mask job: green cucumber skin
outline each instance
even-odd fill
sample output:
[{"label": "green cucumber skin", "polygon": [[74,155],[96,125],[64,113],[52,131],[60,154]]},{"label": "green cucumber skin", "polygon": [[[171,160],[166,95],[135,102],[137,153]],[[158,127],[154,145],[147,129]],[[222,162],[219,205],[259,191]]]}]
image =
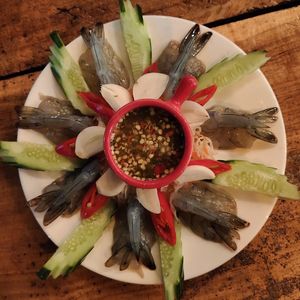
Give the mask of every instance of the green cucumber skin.
[{"label": "green cucumber skin", "polygon": [[159,237],[159,244],[161,263],[161,268],[166,300],[178,300],[181,298],[183,291],[184,274],[183,265],[182,247],[181,236],[181,226],[179,222],[176,222],[175,226],[176,228],[176,243],[173,247]]},{"label": "green cucumber skin", "polygon": [[296,200],[300,200],[300,193],[296,185],[289,183],[286,176],[276,173],[276,169],[263,165],[264,164],[253,163],[246,161],[237,160],[229,162],[231,166],[231,170],[225,172],[217,175],[213,181],[213,183],[233,188],[238,190],[262,193],[273,197],[279,197],[285,199]]},{"label": "green cucumber skin", "polygon": [[60,48],[64,47],[64,44],[57,31],[54,31],[50,33],[50,37],[54,43],[58,48]]},{"label": "green cucumber skin", "polygon": [[205,73],[198,78],[198,85],[195,91],[196,92],[203,89],[215,84],[217,85],[218,89],[220,89],[237,81],[246,75],[250,74],[258,69],[270,59],[270,58],[266,56],[266,51],[261,50],[259,51],[254,51],[250,53],[245,55],[239,54],[229,59],[225,59],[215,65]]},{"label": "green cucumber skin", "polygon": [[59,35],[57,32],[52,32],[50,36],[54,44],[54,45],[50,47],[52,54],[50,57],[51,70],[54,76],[64,92],[66,96],[71,102],[74,107],[79,110],[82,114],[87,115],[93,115],[95,114],[77,94],[79,92],[88,92],[89,89],[84,79],[79,66],[69,53]]},{"label": "green cucumber skin", "polygon": [[26,142],[16,142],[0,141],[0,157],[3,162],[13,165],[20,168],[35,170],[40,171],[73,171],[80,166],[80,160],[72,159],[63,156],[56,153],[54,145],[38,144]]},{"label": "green cucumber skin", "polygon": [[144,23],[141,7],[137,5],[134,8],[129,0],[119,1],[120,11],[120,17],[123,35],[128,56],[131,64],[133,77],[135,81],[142,75],[144,70],[151,64],[152,58],[152,51],[151,40],[148,35],[146,27]]},{"label": "green cucumber skin", "polygon": [[59,247],[53,255],[37,273],[38,277],[43,280],[51,276],[54,278],[61,276],[66,276],[76,268],[90,252],[93,248],[98,239],[102,236],[103,232],[110,222],[116,208],[115,203],[111,200],[98,212],[88,219],[84,219],[81,223]]}]

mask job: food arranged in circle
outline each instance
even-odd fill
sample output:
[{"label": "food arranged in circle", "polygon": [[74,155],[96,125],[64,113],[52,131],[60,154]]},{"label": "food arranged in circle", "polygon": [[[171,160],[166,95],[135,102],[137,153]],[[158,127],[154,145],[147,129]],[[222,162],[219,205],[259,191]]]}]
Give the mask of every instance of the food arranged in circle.
[{"label": "food arranged in circle", "polygon": [[[230,191],[237,190],[294,200],[300,199],[298,188],[272,167],[244,160],[218,161],[215,156],[215,149],[227,149],[243,148],[250,151],[257,138],[270,147],[279,141],[271,129],[277,119],[278,107],[259,108],[255,111],[241,111],[225,106],[208,106],[217,91],[237,81],[258,69],[269,60],[264,51],[256,51],[224,59],[208,70],[197,56],[210,40],[212,32],[202,33],[198,24],[194,25],[181,41],[170,41],[157,60],[152,62],[151,40],[139,6],[133,7],[129,0],[120,1],[120,13],[121,29],[131,68],[127,68],[106,38],[103,25],[99,23],[92,28],[82,28],[81,34],[87,48],[77,61],[71,56],[57,32],[51,33],[52,41],[50,62],[52,73],[67,98],[62,99],[42,94],[38,107],[25,106],[17,109],[19,128],[36,130],[49,140],[49,144],[38,144],[22,141],[16,142],[0,141],[0,157],[2,161],[22,168],[43,171],[65,171],[62,175],[43,189],[42,194],[30,200],[29,205],[34,211],[43,214],[43,223],[46,227],[60,217],[72,216],[80,211],[81,222],[39,271],[38,276],[42,279],[69,274],[89,253],[113,219],[115,219],[111,255],[104,264],[108,268],[118,264],[120,272],[129,268],[143,277],[143,266],[153,271],[160,264],[166,299],[180,299],[184,277],[181,232],[181,226],[187,227],[200,238],[222,244],[232,250],[236,250],[239,231],[252,225],[239,216],[236,201]],[[104,148],[106,132],[111,120],[122,107],[146,98],[154,102],[170,102],[177,97],[181,98],[175,109],[184,119],[192,136],[191,145],[192,151],[187,166],[173,181],[162,187],[144,188],[126,183],[113,170]],[[109,144],[114,163],[129,177],[147,182],[165,178],[175,170],[184,156],[187,141],[182,125],[172,113],[157,106],[148,105],[135,108],[121,117],[113,129]],[[151,250],[156,242],[159,246],[160,258],[158,262],[154,259]],[[182,88],[188,81],[189,89]]]}]

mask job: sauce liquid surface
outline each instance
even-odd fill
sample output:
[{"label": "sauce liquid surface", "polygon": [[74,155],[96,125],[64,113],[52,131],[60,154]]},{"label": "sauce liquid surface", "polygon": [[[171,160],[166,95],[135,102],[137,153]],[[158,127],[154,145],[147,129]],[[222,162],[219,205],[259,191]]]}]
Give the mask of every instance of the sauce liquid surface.
[{"label": "sauce liquid surface", "polygon": [[120,121],[115,128],[112,136],[111,145],[113,156],[120,168],[128,175],[134,178],[143,180],[150,179],[157,179],[165,176],[174,170],[179,163],[183,155],[185,142],[183,130],[177,120],[168,112],[162,109],[154,107],[141,107],[126,114]]}]

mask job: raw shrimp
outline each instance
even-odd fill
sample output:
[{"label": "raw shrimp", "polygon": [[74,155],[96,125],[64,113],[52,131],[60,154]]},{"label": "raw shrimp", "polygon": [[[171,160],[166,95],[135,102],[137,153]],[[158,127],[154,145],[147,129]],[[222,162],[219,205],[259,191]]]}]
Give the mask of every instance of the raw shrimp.
[{"label": "raw shrimp", "polygon": [[90,48],[89,48],[80,56],[79,61],[79,65],[81,69],[82,74],[88,86],[93,93],[100,95],[100,93],[101,83],[96,71],[94,60],[92,52]]},{"label": "raw shrimp", "polygon": [[100,80],[101,84],[107,84],[111,83],[123,86],[125,88],[129,88],[130,83],[130,79],[126,69],[122,61],[116,54],[111,46],[105,38],[104,32],[104,28],[102,23],[97,23],[94,27],[90,29],[84,28],[81,29],[81,34],[86,44],[91,50],[93,55],[95,66],[96,72]]},{"label": "raw shrimp", "polygon": [[195,44],[199,37],[200,33],[200,26],[197,24],[195,24],[185,37],[184,40],[184,44],[182,48],[181,47],[181,51],[173,64],[168,74],[169,76],[169,81],[163,96],[164,99],[169,99],[172,97],[175,90],[177,86],[179,81],[183,74],[188,60],[191,57],[195,50]]},{"label": "raw shrimp", "polygon": [[140,261],[151,270],[155,269],[155,264],[151,252],[151,248],[155,241],[155,231],[149,214],[144,207],[140,204],[138,200],[134,198],[129,202],[127,212],[127,218],[129,229],[130,240],[132,249],[138,261]]},{"label": "raw shrimp", "polygon": [[256,138],[269,143],[277,143],[277,137],[267,128],[271,128],[267,125],[270,123],[274,123],[277,119],[276,115],[278,111],[278,107],[273,107],[262,110],[252,114],[232,109],[219,106],[215,106],[207,110],[209,114],[210,118],[201,126],[203,134],[211,139],[215,148],[224,149],[232,149],[237,147],[246,148],[251,147]]},{"label": "raw shrimp", "polygon": [[40,109],[44,112],[52,115],[63,116],[75,115],[82,116],[81,112],[73,107],[70,101],[68,100],[59,99],[54,97],[41,94],[39,96],[41,101],[38,107]]},{"label": "raw shrimp", "polygon": [[[178,57],[180,52],[184,51],[184,48],[189,40],[188,37],[191,32],[192,28],[189,32],[184,38],[181,43],[174,41],[170,41],[166,48],[165,48],[160,56],[157,61],[158,69],[161,73],[169,74],[171,69]],[[211,32],[207,32],[203,34],[198,35],[194,45],[194,49],[192,51],[184,69],[184,74],[190,74],[198,78],[202,74],[205,72],[205,67],[204,63],[195,57],[202,49],[206,44],[210,38],[212,34]]]},{"label": "raw shrimp", "polygon": [[106,166],[100,166],[98,159],[94,159],[86,164],[83,168],[58,179],[53,183],[52,183],[43,190],[43,194],[29,201],[29,207],[35,207],[35,211],[40,212],[46,211],[43,221],[44,226],[48,225],[61,215],[68,216],[76,212],[80,207],[82,199],[89,184],[95,181],[104,170]]},{"label": "raw shrimp", "polygon": [[150,217],[145,210],[142,211],[143,207],[137,207],[135,204],[139,202],[132,197],[129,201],[129,207],[127,204],[119,206],[119,208],[115,216],[115,224],[113,234],[112,256],[106,261],[105,266],[110,267],[118,263],[121,271],[127,269],[131,261],[135,259],[153,271],[156,267],[151,253],[151,249],[155,241],[155,236]]},{"label": "raw shrimp", "polygon": [[[40,109],[45,113],[52,115],[63,116],[76,115],[83,116],[78,110],[74,109],[70,101],[66,100],[58,99],[54,97],[41,94],[39,94],[41,101],[38,107]],[[74,137],[74,133],[70,130],[65,128],[62,129],[58,128],[38,128],[34,127],[35,130],[41,133],[50,140],[53,144],[58,144],[73,137]],[[17,107],[17,112],[21,110]],[[26,124],[26,126],[34,126],[32,125]]]},{"label": "raw shrimp", "polygon": [[96,119],[88,116],[83,116],[79,111],[74,109],[69,101],[63,100],[48,96],[40,95],[41,101],[38,108],[26,106],[21,107],[17,106],[16,109],[18,115],[19,121],[17,124],[20,128],[34,129],[46,135],[48,139],[56,144],[73,137],[85,128],[96,124]]},{"label": "raw shrimp", "polygon": [[191,228],[194,233],[206,239],[218,242],[224,242],[229,247],[234,250],[236,249],[236,245],[233,239],[239,237],[237,230],[249,226],[249,223],[236,216],[237,209],[235,200],[227,193],[211,184],[200,181],[194,183],[185,185],[175,192],[172,196],[172,204],[176,207],[179,217],[185,224]]}]

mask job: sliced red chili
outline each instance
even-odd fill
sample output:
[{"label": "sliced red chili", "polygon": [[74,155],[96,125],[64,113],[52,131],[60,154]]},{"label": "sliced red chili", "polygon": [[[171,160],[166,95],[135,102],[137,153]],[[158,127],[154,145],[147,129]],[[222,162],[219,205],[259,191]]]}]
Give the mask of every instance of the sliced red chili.
[{"label": "sliced red chili", "polygon": [[176,243],[176,235],[174,217],[173,213],[171,209],[170,204],[165,194],[162,192],[158,190],[158,195],[160,203],[161,208],[161,212],[158,214],[151,213],[151,215],[152,221],[158,235],[167,242],[171,245],[175,245]]},{"label": "sliced red chili", "polygon": [[155,61],[154,63],[149,66],[144,70],[143,74],[151,73],[156,72],[156,73],[159,72],[158,65]]},{"label": "sliced red chili", "polygon": [[55,149],[58,154],[68,157],[77,157],[75,153],[75,147],[76,137],[74,137],[58,145],[57,145]]},{"label": "sliced red chili", "polygon": [[85,219],[90,217],[104,206],[109,198],[105,196],[98,194],[95,182],[94,184],[91,185],[91,186],[83,199],[81,209],[81,218]]},{"label": "sliced red chili", "polygon": [[166,168],[164,164],[160,163],[161,164],[157,164],[154,168],[154,173],[155,175],[159,175],[159,176],[164,173],[164,172]]},{"label": "sliced red chili", "polygon": [[201,90],[198,92],[194,94],[190,97],[190,100],[194,101],[198,103],[203,106],[212,98],[215,93],[217,89],[217,86],[215,85],[213,85],[209,87]]},{"label": "sliced red chili", "polygon": [[202,159],[198,160],[193,160],[188,164],[191,165],[197,165],[204,166],[208,168],[213,171],[215,175],[228,171],[232,168],[231,167],[229,164],[222,162],[214,160],[208,159]]},{"label": "sliced red chili", "polygon": [[114,112],[113,110],[105,100],[103,97],[90,92],[78,92],[79,96],[85,101],[89,108],[90,108],[96,112],[101,118],[105,124],[109,121],[109,119],[113,116]]}]

